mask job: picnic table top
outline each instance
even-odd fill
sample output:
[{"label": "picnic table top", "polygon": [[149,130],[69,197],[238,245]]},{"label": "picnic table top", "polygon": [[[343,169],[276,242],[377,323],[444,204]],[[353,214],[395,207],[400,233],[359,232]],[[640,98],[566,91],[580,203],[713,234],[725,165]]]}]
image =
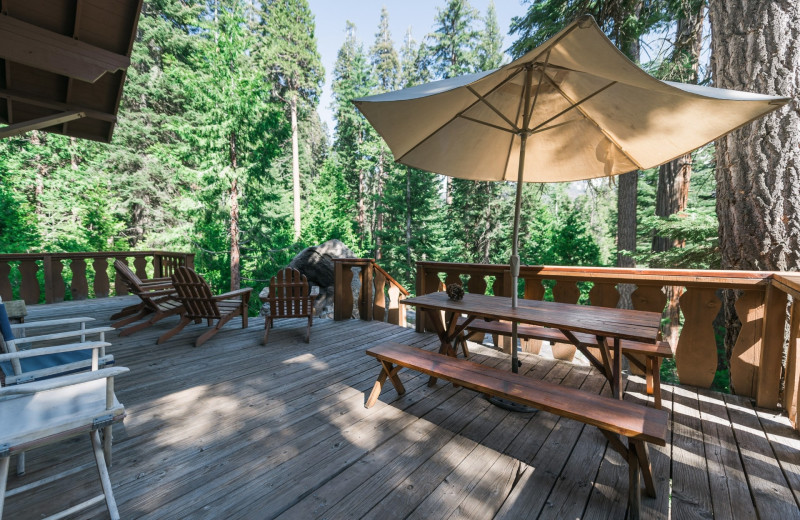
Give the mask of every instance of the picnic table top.
[{"label": "picnic table top", "polygon": [[537,325],[575,332],[582,332],[599,336],[651,343],[655,343],[658,338],[661,319],[661,313],[644,311],[599,307],[524,299],[519,299],[517,308],[512,308],[510,297],[494,296],[468,293],[459,301],[450,300],[445,292],[437,292],[406,299],[400,303],[428,309],[462,313],[479,318],[506,320],[514,322]]}]

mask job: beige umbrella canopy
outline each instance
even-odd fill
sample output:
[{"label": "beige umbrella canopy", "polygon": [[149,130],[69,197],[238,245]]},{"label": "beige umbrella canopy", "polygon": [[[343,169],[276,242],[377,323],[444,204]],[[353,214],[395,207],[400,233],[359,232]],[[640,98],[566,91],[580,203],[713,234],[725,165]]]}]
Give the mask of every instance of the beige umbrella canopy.
[{"label": "beige umbrella canopy", "polygon": [[[518,238],[521,182],[561,182],[609,176],[660,165],[697,148],[788,103],[789,98],[748,93],[656,80],[624,56],[602,32],[592,17],[584,16],[526,55],[499,69],[430,83],[352,101],[387,142],[397,162],[449,176],[482,181],[518,181],[511,263],[513,288],[519,275]],[[513,290],[511,303],[516,307],[517,295]]]},{"label": "beige umbrella canopy", "polygon": [[[474,180],[518,180],[520,156],[525,160],[522,180],[530,182],[560,182],[614,175],[659,165],[699,147],[785,104],[790,99],[656,80],[629,60],[610,42],[591,17],[586,15],[525,56],[497,70],[459,77],[354,100],[356,106],[384,138],[398,162],[445,175]],[[530,91],[530,121],[525,123],[526,85]],[[530,135],[524,154],[520,155],[521,133]]]}]

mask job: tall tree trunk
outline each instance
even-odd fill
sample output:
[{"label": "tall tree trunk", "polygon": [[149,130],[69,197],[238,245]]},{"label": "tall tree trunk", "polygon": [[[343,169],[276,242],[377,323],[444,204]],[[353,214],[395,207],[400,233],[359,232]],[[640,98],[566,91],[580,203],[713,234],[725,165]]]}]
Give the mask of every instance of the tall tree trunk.
[{"label": "tall tree trunk", "polygon": [[235,134],[230,134],[230,163],[232,170],[231,188],[229,198],[230,214],[230,225],[229,229],[230,237],[230,286],[231,290],[239,290],[241,282],[239,237],[240,233],[239,224],[239,201],[237,171],[238,164]]},{"label": "tall tree trunk", "polygon": [[377,180],[376,194],[377,194],[375,209],[376,216],[375,235],[375,260],[382,260],[382,243],[383,223],[384,217],[381,203],[382,199],[385,179],[385,152],[381,150],[378,161]]},{"label": "tall tree trunk", "polygon": [[[720,226],[719,234],[723,269],[787,270],[800,268],[800,192],[800,116],[796,99],[791,105],[758,120],[718,140],[717,145],[717,210]],[[762,93],[796,97],[800,89],[800,13],[796,1],[713,0],[709,3],[713,34],[712,63],[716,86]]]},{"label": "tall tree trunk", "polygon": [[[639,170],[619,175],[618,190],[618,207],[617,244],[618,250],[636,251],[637,225],[637,203]],[[619,45],[633,62],[638,62],[640,54],[640,43],[637,36],[630,41],[617,41]],[[632,308],[631,295],[634,289],[632,284],[619,284],[618,288],[620,295],[620,299],[618,305],[624,308]],[[617,260],[618,267],[632,267],[636,265],[632,256],[618,253]],[[642,8],[642,2],[638,1],[631,9],[631,15],[638,18]]]},{"label": "tall tree trunk", "polygon": [[[618,176],[618,220],[617,243],[619,250],[636,251],[636,233],[637,229],[636,212],[638,181],[638,170]],[[617,264],[620,267],[633,267],[635,264],[633,257],[622,253],[618,253]]]},{"label": "tall tree trunk", "polygon": [[[797,270],[800,266],[800,154],[800,115],[796,98],[800,92],[800,13],[796,1],[784,0],[767,2],[756,0],[709,0],[709,10],[712,32],[712,68],[715,86],[768,94],[775,94],[795,98],[791,104],[718,140],[716,151],[717,210],[722,269],[765,270]],[[732,295],[728,294],[725,304],[727,322],[726,347],[729,354],[738,331]]]},{"label": "tall tree trunk", "polygon": [[[34,167],[36,171],[33,199],[34,211],[37,216],[41,216],[43,213],[42,199],[44,191],[44,181],[48,174],[48,169],[41,157],[41,155],[37,153],[34,157]],[[36,130],[33,130],[30,135],[31,144],[38,147],[43,145],[40,132]]]},{"label": "tall tree trunk", "polygon": [[300,189],[299,155],[298,136],[297,113],[297,94],[293,93],[290,100],[291,123],[292,141],[292,168],[293,190],[294,237],[295,241],[299,240],[301,233],[301,212]]},{"label": "tall tree trunk", "polygon": [[[696,84],[698,77],[698,67],[703,35],[703,20],[706,6],[702,4],[692,13],[691,2],[684,1],[678,18],[672,62],[672,67],[679,67],[669,78]],[[655,212],[657,216],[665,217],[681,212],[686,208],[692,171],[692,154],[686,154],[660,167],[657,190]],[[667,286],[664,290],[668,300],[667,311],[669,321],[663,334],[674,347],[677,341],[680,324],[679,299],[683,292],[683,287]],[[683,247],[684,243],[669,237],[653,236],[652,251],[663,252],[675,247]]]},{"label": "tall tree trunk", "polygon": [[406,214],[405,237],[405,241],[407,273],[409,274],[408,280],[409,278],[412,271],[411,239],[412,235],[411,230],[412,219],[411,208],[411,172],[410,168],[406,167]]},{"label": "tall tree trunk", "polygon": [[365,183],[365,173],[363,168],[359,168],[358,177],[358,190],[357,213],[357,221],[359,232],[360,247],[363,251],[367,232],[366,225]]}]

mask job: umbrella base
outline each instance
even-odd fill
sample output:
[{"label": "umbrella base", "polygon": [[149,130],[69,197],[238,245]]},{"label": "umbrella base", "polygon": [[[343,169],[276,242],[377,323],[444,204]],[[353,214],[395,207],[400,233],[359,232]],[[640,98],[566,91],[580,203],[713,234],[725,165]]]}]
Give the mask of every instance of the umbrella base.
[{"label": "umbrella base", "polygon": [[513,402],[502,398],[491,396],[487,396],[487,400],[492,404],[501,408],[512,412],[521,413],[534,413],[538,411],[538,409]]}]

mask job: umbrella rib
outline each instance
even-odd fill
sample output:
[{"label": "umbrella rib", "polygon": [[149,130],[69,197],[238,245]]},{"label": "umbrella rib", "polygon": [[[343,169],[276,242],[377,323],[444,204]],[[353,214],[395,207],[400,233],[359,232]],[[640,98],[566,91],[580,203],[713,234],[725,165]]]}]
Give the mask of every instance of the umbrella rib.
[{"label": "umbrella rib", "polygon": [[559,127],[574,123],[578,121],[577,119],[573,120],[566,121],[554,124],[550,126],[542,128],[538,128],[537,130],[532,130],[531,135],[545,132]]},{"label": "umbrella rib", "polygon": [[528,112],[528,119],[522,123],[526,131],[528,126],[537,102],[544,76],[546,75],[546,71],[549,64],[552,48],[552,46],[548,51],[545,60],[544,64],[540,72],[539,79],[533,101],[529,111]]},{"label": "umbrella rib", "polygon": [[[613,81],[600,89],[582,99],[576,103],[570,100],[571,106],[567,108],[531,129],[532,133],[544,126],[568,112],[573,109],[578,107],[583,103],[589,100],[612,86],[617,83],[617,81]],[[562,96],[565,95],[561,91]]]},{"label": "umbrella rib", "polygon": [[518,132],[521,130],[501,112],[495,107],[483,96],[482,96],[477,92],[470,86],[465,87],[501,118],[508,123],[511,127],[511,131]]},{"label": "umbrella rib", "polygon": [[[638,169],[644,169],[642,165],[633,157],[611,136],[580,107],[576,105],[576,107],[584,116],[590,122],[611,142],[634,164],[636,165]],[[548,80],[559,93],[569,102],[574,105],[575,103],[549,76],[545,76]]]},{"label": "umbrella rib", "polygon": [[[421,145],[471,108],[481,101],[477,98],[475,101],[461,111],[456,114],[451,118],[421,140],[405,153],[401,156],[395,159],[395,162],[401,162],[403,158],[412,152]],[[486,95],[489,95],[504,85],[519,74],[521,71],[525,70],[525,66],[520,66],[516,71],[490,90]]]},{"label": "umbrella rib", "polygon": [[516,134],[517,130],[515,128],[514,130],[510,129],[497,125],[483,121],[461,114],[459,117],[473,122],[487,126],[493,128],[509,133]]}]

